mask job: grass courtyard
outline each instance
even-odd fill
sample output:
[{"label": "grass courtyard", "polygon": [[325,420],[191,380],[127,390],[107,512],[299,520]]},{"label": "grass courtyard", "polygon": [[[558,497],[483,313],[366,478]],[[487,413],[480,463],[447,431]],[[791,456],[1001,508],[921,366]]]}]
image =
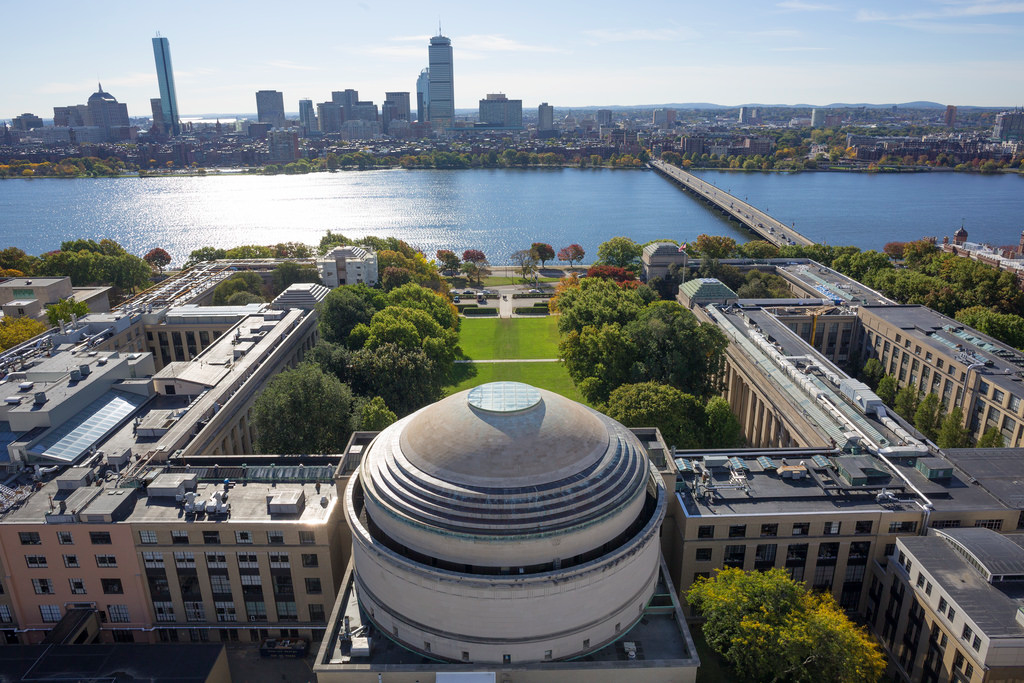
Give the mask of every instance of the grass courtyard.
[{"label": "grass courtyard", "polygon": [[[539,318],[485,319],[465,319],[461,320],[460,344],[466,359],[478,361],[558,358],[558,342],[557,315]],[[545,362],[457,363],[454,370],[455,383],[445,389],[448,395],[492,381],[518,381],[549,390],[579,402],[585,402],[575,388],[564,366],[559,361]]]},{"label": "grass courtyard", "polygon": [[474,360],[558,358],[558,316],[543,316],[535,318],[466,318],[461,321],[460,345],[466,358]]}]

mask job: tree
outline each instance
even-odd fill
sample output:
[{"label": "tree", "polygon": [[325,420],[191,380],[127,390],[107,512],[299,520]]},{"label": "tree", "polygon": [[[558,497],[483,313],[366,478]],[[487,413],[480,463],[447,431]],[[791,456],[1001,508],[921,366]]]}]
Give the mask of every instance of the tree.
[{"label": "tree", "polygon": [[143,258],[150,266],[160,272],[171,262],[171,258],[167,251],[159,247],[155,247],[145,254]]},{"label": "tree", "polygon": [[276,296],[294,283],[312,283],[323,284],[316,266],[302,265],[295,261],[285,261],[274,268],[271,275],[272,279],[272,286]]},{"label": "tree", "polygon": [[605,413],[628,427],[658,427],[668,445],[683,448],[698,448],[704,446],[703,435],[706,418],[703,404],[695,397],[672,387],[654,381],[635,384],[624,384],[611,391]]},{"label": "tree", "polygon": [[549,244],[538,242],[536,242],[531,245],[530,251],[534,258],[535,259],[540,262],[542,269],[547,261],[555,258],[555,252],[553,247]]},{"label": "tree", "polygon": [[72,320],[72,315],[79,317],[83,316],[89,313],[89,308],[87,302],[76,301],[73,296],[59,301],[55,304],[46,306],[47,317],[51,326],[57,326],[60,321],[69,322]]},{"label": "tree", "polygon": [[592,265],[587,272],[587,276],[591,278],[600,278],[612,280],[616,282],[624,282],[637,279],[633,273],[625,268],[609,265]]},{"label": "tree", "polygon": [[968,446],[968,434],[963,425],[964,416],[961,406],[954,406],[942,421],[942,425],[936,443],[939,447],[944,449],[951,448],[964,448]]},{"label": "tree", "polygon": [[262,299],[263,293],[263,279],[259,274],[251,271],[237,272],[229,278],[218,284],[213,293],[212,300],[212,305],[224,305],[231,296],[239,292],[247,292]]},{"label": "tree", "polygon": [[559,250],[558,255],[558,259],[561,261],[568,262],[571,269],[573,266],[574,262],[581,263],[585,255],[585,251],[580,244],[572,244]]},{"label": "tree", "polygon": [[226,250],[207,246],[192,251],[189,256],[183,267],[187,269],[200,263],[218,260],[226,258]]},{"label": "tree", "polygon": [[3,315],[0,319],[0,351],[6,350],[24,342],[47,330],[46,325],[32,318],[23,317],[17,318]]},{"label": "tree", "polygon": [[1010,313],[999,313],[983,306],[973,306],[958,310],[955,316],[957,321],[961,322],[1016,348],[1024,350],[1024,317]]},{"label": "tree", "polygon": [[538,261],[532,250],[518,250],[511,255],[511,263],[516,266],[520,273],[523,279],[530,279],[534,273],[536,269]]},{"label": "tree", "polygon": [[18,270],[26,274],[31,274],[38,259],[39,258],[27,254],[21,249],[13,246],[0,250],[0,269],[9,269]]},{"label": "tree", "polygon": [[642,247],[634,241],[628,237],[616,236],[600,244],[598,248],[598,257],[604,264],[626,268],[636,263],[642,252]]},{"label": "tree", "polygon": [[362,323],[369,323],[375,313],[386,305],[383,292],[371,288],[364,284],[339,286],[331,291],[319,305],[320,321],[320,333],[325,341],[341,344],[345,344],[353,328]]},{"label": "tree", "polygon": [[479,262],[469,261],[462,264],[461,269],[471,283],[475,279],[478,285],[482,285],[482,280],[490,274],[490,270],[485,262]]},{"label": "tree", "polygon": [[376,396],[369,401],[363,403],[359,411],[359,429],[366,431],[380,431],[396,421],[397,417],[395,413],[390,410],[383,399],[379,396]]},{"label": "tree", "polygon": [[941,404],[938,396],[933,393],[929,393],[918,405],[913,417],[915,427],[929,439],[934,440],[938,435],[942,422],[943,417]]},{"label": "tree", "polygon": [[713,396],[705,406],[706,422],[703,448],[730,448],[742,445],[744,441],[742,425],[732,411],[727,400],[721,396]]},{"label": "tree", "polygon": [[741,255],[747,258],[756,259],[765,259],[777,257],[779,252],[779,248],[773,244],[764,240],[753,240],[739,245],[738,249]]},{"label": "tree", "polygon": [[398,287],[411,283],[415,285],[413,273],[407,268],[392,266],[387,266],[381,274],[380,283],[383,289],[387,292]]},{"label": "tree", "polygon": [[264,303],[264,299],[262,296],[254,294],[248,291],[238,291],[228,297],[224,302],[225,305],[230,306],[243,306],[260,303]]},{"label": "tree", "polygon": [[916,388],[910,385],[906,385],[899,390],[896,395],[894,408],[898,414],[908,421],[912,421],[918,406],[919,398],[919,394]]},{"label": "tree", "polygon": [[357,422],[352,412],[353,398],[350,388],[312,363],[303,363],[293,370],[286,370],[271,378],[252,406],[252,422],[257,432],[256,449],[259,453],[285,454],[334,453],[341,452]]},{"label": "tree", "polygon": [[772,569],[765,572],[747,572],[734,568],[719,570],[714,578],[699,578],[687,592],[687,600],[705,620],[702,631],[710,647],[733,665],[743,680],[785,680],[801,682],[834,681],[839,683],[870,682],[879,680],[885,668],[885,660],[876,642],[864,629],[853,624],[844,614],[829,593],[811,593],[804,584],[795,582],[783,569]]},{"label": "tree", "polygon": [[436,253],[436,258],[440,269],[445,272],[458,271],[460,263],[458,256],[452,250],[438,250]]},{"label": "tree", "polygon": [[879,381],[876,390],[876,392],[886,406],[893,407],[898,389],[896,379],[890,375],[885,375]]},{"label": "tree", "polygon": [[485,263],[487,259],[483,251],[475,249],[468,249],[463,252],[462,259],[465,262],[469,262],[477,264]]},{"label": "tree", "polygon": [[443,380],[439,380],[439,374],[435,367],[435,362],[420,348],[406,348],[394,343],[388,343],[372,348],[365,348],[352,353],[349,364],[350,380],[353,389],[357,394],[379,396],[400,418],[441,398],[443,389]]},{"label": "tree", "polygon": [[870,358],[865,363],[860,373],[861,377],[872,389],[876,389],[880,381],[884,375],[884,368],[881,363],[877,358]]},{"label": "tree", "polygon": [[737,247],[735,239],[729,237],[714,235],[700,234],[695,240],[693,245],[703,258],[717,259],[728,258],[736,251]]},{"label": "tree", "polygon": [[1004,445],[1004,437],[996,427],[989,427],[978,440],[976,446],[978,448],[1002,448]]},{"label": "tree", "polygon": [[445,297],[432,290],[410,283],[390,291],[384,299],[387,305],[420,310],[429,314],[440,326],[458,332],[460,325],[460,320],[457,308]]}]

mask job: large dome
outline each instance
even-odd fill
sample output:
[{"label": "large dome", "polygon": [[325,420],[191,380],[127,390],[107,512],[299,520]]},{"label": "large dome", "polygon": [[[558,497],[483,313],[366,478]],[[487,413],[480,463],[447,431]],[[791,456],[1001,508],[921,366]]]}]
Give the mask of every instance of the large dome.
[{"label": "large dome", "polygon": [[361,608],[382,634],[427,657],[466,662],[525,662],[576,658],[620,637],[641,617],[657,583],[660,558],[659,529],[665,514],[667,494],[661,476],[649,464],[645,449],[633,433],[611,418],[556,394],[518,383],[489,383],[435,403],[391,425],[372,440],[346,490],[345,512],[352,534],[356,590]]},{"label": "large dome", "polygon": [[[559,395],[515,382],[490,383],[452,396],[423,409],[387,428],[372,444],[361,466],[360,479],[371,519],[392,538],[420,553],[457,564],[530,566],[566,560],[599,547],[629,528],[643,504],[649,469],[644,449],[630,432],[612,419]],[[480,553],[481,543],[490,545],[489,553]],[[515,536],[514,548],[503,541]]]}]

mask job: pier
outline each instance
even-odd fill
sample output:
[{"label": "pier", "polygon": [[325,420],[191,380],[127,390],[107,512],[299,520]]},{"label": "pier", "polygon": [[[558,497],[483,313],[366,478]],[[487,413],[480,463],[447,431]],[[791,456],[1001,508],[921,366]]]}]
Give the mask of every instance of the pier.
[{"label": "pier", "polygon": [[794,229],[757,208],[702,179],[675,166],[661,161],[650,160],[650,166],[685,190],[742,224],[761,239],[780,247],[790,245],[811,246],[814,242]]}]

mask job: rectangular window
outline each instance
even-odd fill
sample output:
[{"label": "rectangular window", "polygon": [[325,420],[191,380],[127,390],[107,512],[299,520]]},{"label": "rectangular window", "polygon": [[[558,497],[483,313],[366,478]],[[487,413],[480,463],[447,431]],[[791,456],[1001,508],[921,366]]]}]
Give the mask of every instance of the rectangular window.
[{"label": "rectangular window", "polygon": [[216,601],[214,604],[218,623],[219,622],[237,622],[237,617],[235,607],[233,601]]},{"label": "rectangular window", "polygon": [[103,568],[117,568],[117,563],[116,556],[112,555],[96,555],[96,562],[98,567]]},{"label": "rectangular window", "polygon": [[175,621],[175,616],[173,603],[169,601],[155,601],[153,604],[155,616],[158,622],[171,622]]},{"label": "rectangular window", "polygon": [[256,553],[237,553],[239,569],[256,569],[259,567]]},{"label": "rectangular window", "polygon": [[988,520],[976,520],[973,527],[980,528],[986,528],[998,531],[1002,529],[1002,519],[992,519]]},{"label": "rectangular window", "polygon": [[277,568],[290,568],[290,556],[286,553],[270,553],[269,555],[270,565],[272,569]]},{"label": "rectangular window", "polygon": [[734,524],[729,527],[729,538],[744,538],[747,534],[747,524]]},{"label": "rectangular window", "polygon": [[267,621],[266,610],[266,606],[264,601],[246,601],[245,604],[247,614],[252,621]]},{"label": "rectangular window", "polygon": [[839,543],[821,543],[819,546],[818,558],[819,562],[824,561],[833,561],[838,558],[839,548]]},{"label": "rectangular window", "polygon": [[142,552],[145,568],[164,568],[165,566],[164,557],[162,553],[156,552]]},{"label": "rectangular window", "polygon": [[76,555],[72,554],[63,554],[63,559],[65,567],[70,568],[79,568],[79,562]]},{"label": "rectangular window", "polygon": [[40,545],[41,541],[39,533],[35,532],[19,532],[19,537],[21,545]]},{"label": "rectangular window", "polygon": [[6,605],[0,605],[0,623],[12,623],[13,619],[11,611],[10,606]]},{"label": "rectangular window", "polygon": [[712,557],[712,548],[696,548],[696,561],[710,561]]},{"label": "rectangular window", "polygon": [[[231,593],[231,585],[229,577],[225,574],[210,574],[209,577],[211,585],[211,589],[213,593],[221,595],[226,595]],[[244,579],[251,575],[243,575],[242,578]]]},{"label": "rectangular window", "polygon": [[196,565],[194,553],[189,551],[176,551],[174,554],[176,568],[183,569],[194,569]]},{"label": "rectangular window", "polygon": [[213,544],[215,545],[220,543],[220,535],[218,531],[203,531],[203,540],[204,544]]},{"label": "rectangular window", "polygon": [[855,522],[855,534],[869,534],[872,532],[873,524],[873,520],[864,520]]},{"label": "rectangular window", "polygon": [[172,544],[189,544],[188,532],[185,530],[171,530]]},{"label": "rectangular window", "polygon": [[825,522],[823,530],[823,535],[838,535],[840,532],[841,522]]},{"label": "rectangular window", "polygon": [[193,622],[203,622],[206,620],[204,607],[202,601],[185,601],[184,604],[185,615],[186,621]]},{"label": "rectangular window", "polygon": [[793,524],[792,535],[794,536],[805,535],[809,535],[809,523],[803,522],[805,523],[797,523]]},{"label": "rectangular window", "polygon": [[970,642],[973,635],[973,631],[969,625],[965,624],[963,628],[962,635],[961,637],[966,641]]},{"label": "rectangular window", "polygon": [[322,587],[320,578],[314,577],[307,577],[305,580],[306,594],[322,594]]},{"label": "rectangular window", "polygon": [[723,564],[728,567],[742,568],[745,560],[745,545],[727,545],[725,548],[725,552]]},{"label": "rectangular window", "polygon": [[35,594],[53,594],[54,590],[52,582],[48,579],[35,579],[31,579]]},{"label": "rectangular window", "polygon": [[87,593],[84,582],[84,579],[78,578],[69,578],[70,589],[72,594],[82,595]]},{"label": "rectangular window", "polygon": [[916,585],[919,589],[925,585],[925,579],[923,575],[919,571],[917,577],[916,581]]},{"label": "rectangular window", "polygon": [[303,531],[299,530],[299,540],[300,544],[315,544],[316,542],[315,533],[312,531]]},{"label": "rectangular window", "polygon": [[26,555],[25,557],[28,568],[47,568],[47,560],[45,556],[41,555]]},{"label": "rectangular window", "polygon": [[812,585],[813,588],[819,590],[826,590],[830,589],[834,575],[835,567],[832,565],[823,565],[819,564],[815,569]]},{"label": "rectangular window", "polygon": [[283,531],[267,531],[267,540],[268,544],[284,544],[284,536]]},{"label": "rectangular window", "polygon": [[58,531],[57,533],[58,543],[61,545],[68,545],[73,544],[73,539],[72,532],[68,531]]},{"label": "rectangular window", "polygon": [[40,605],[39,607],[41,619],[44,623],[55,623],[60,621],[60,609],[59,605]]},{"label": "rectangular window", "polygon": [[111,544],[111,536],[109,532],[90,532],[90,540],[93,545],[107,545]]},{"label": "rectangular window", "polygon": [[755,555],[755,569],[762,568],[757,566],[758,565],[773,566],[775,561],[777,548],[777,544],[760,544],[756,546]]},{"label": "rectangular window", "polygon": [[979,636],[975,635],[972,642],[972,647],[975,651],[979,651],[981,644],[981,640]]},{"label": "rectangular window", "polygon": [[714,538],[714,525],[704,525],[698,527],[698,538],[701,539]]},{"label": "rectangular window", "polygon": [[862,583],[865,575],[866,565],[848,565],[845,572],[844,583]]},{"label": "rectangular window", "polygon": [[123,588],[121,580],[117,578],[102,578],[101,581],[102,589],[104,594],[123,594]]},{"label": "rectangular window", "polygon": [[157,544],[157,535],[155,531],[147,530],[140,530],[139,532],[140,544]]},{"label": "rectangular window", "polygon": [[309,618],[311,622],[321,623],[325,621],[324,605],[320,604],[308,604]]},{"label": "rectangular window", "polygon": [[773,523],[769,524],[761,524],[761,531],[760,535],[763,537],[776,537],[778,533],[778,523]]},{"label": "rectangular window", "polygon": [[236,543],[241,544],[253,544],[253,539],[251,531],[236,531],[235,533]]},{"label": "rectangular window", "polygon": [[898,521],[896,522],[891,522],[889,526],[889,533],[912,533],[917,531],[917,521]]},{"label": "rectangular window", "polygon": [[205,554],[208,568],[216,568],[227,569],[226,553],[208,552]]},{"label": "rectangular window", "polygon": [[956,612],[955,608],[950,607],[947,614],[947,617],[951,623],[955,618],[956,614]]},{"label": "rectangular window", "polygon": [[319,566],[318,555],[316,554],[302,554],[301,556],[302,566],[306,568],[314,568]]},{"label": "rectangular window", "polygon": [[945,598],[940,598],[938,609],[938,613],[945,613],[948,603]]},{"label": "rectangular window", "polygon": [[131,621],[127,605],[121,604],[117,604],[115,605],[108,605],[107,610],[109,620],[113,623],[129,623]]},{"label": "rectangular window", "polygon": [[277,616],[279,621],[297,621],[297,604],[293,601],[277,601],[276,606]]}]

